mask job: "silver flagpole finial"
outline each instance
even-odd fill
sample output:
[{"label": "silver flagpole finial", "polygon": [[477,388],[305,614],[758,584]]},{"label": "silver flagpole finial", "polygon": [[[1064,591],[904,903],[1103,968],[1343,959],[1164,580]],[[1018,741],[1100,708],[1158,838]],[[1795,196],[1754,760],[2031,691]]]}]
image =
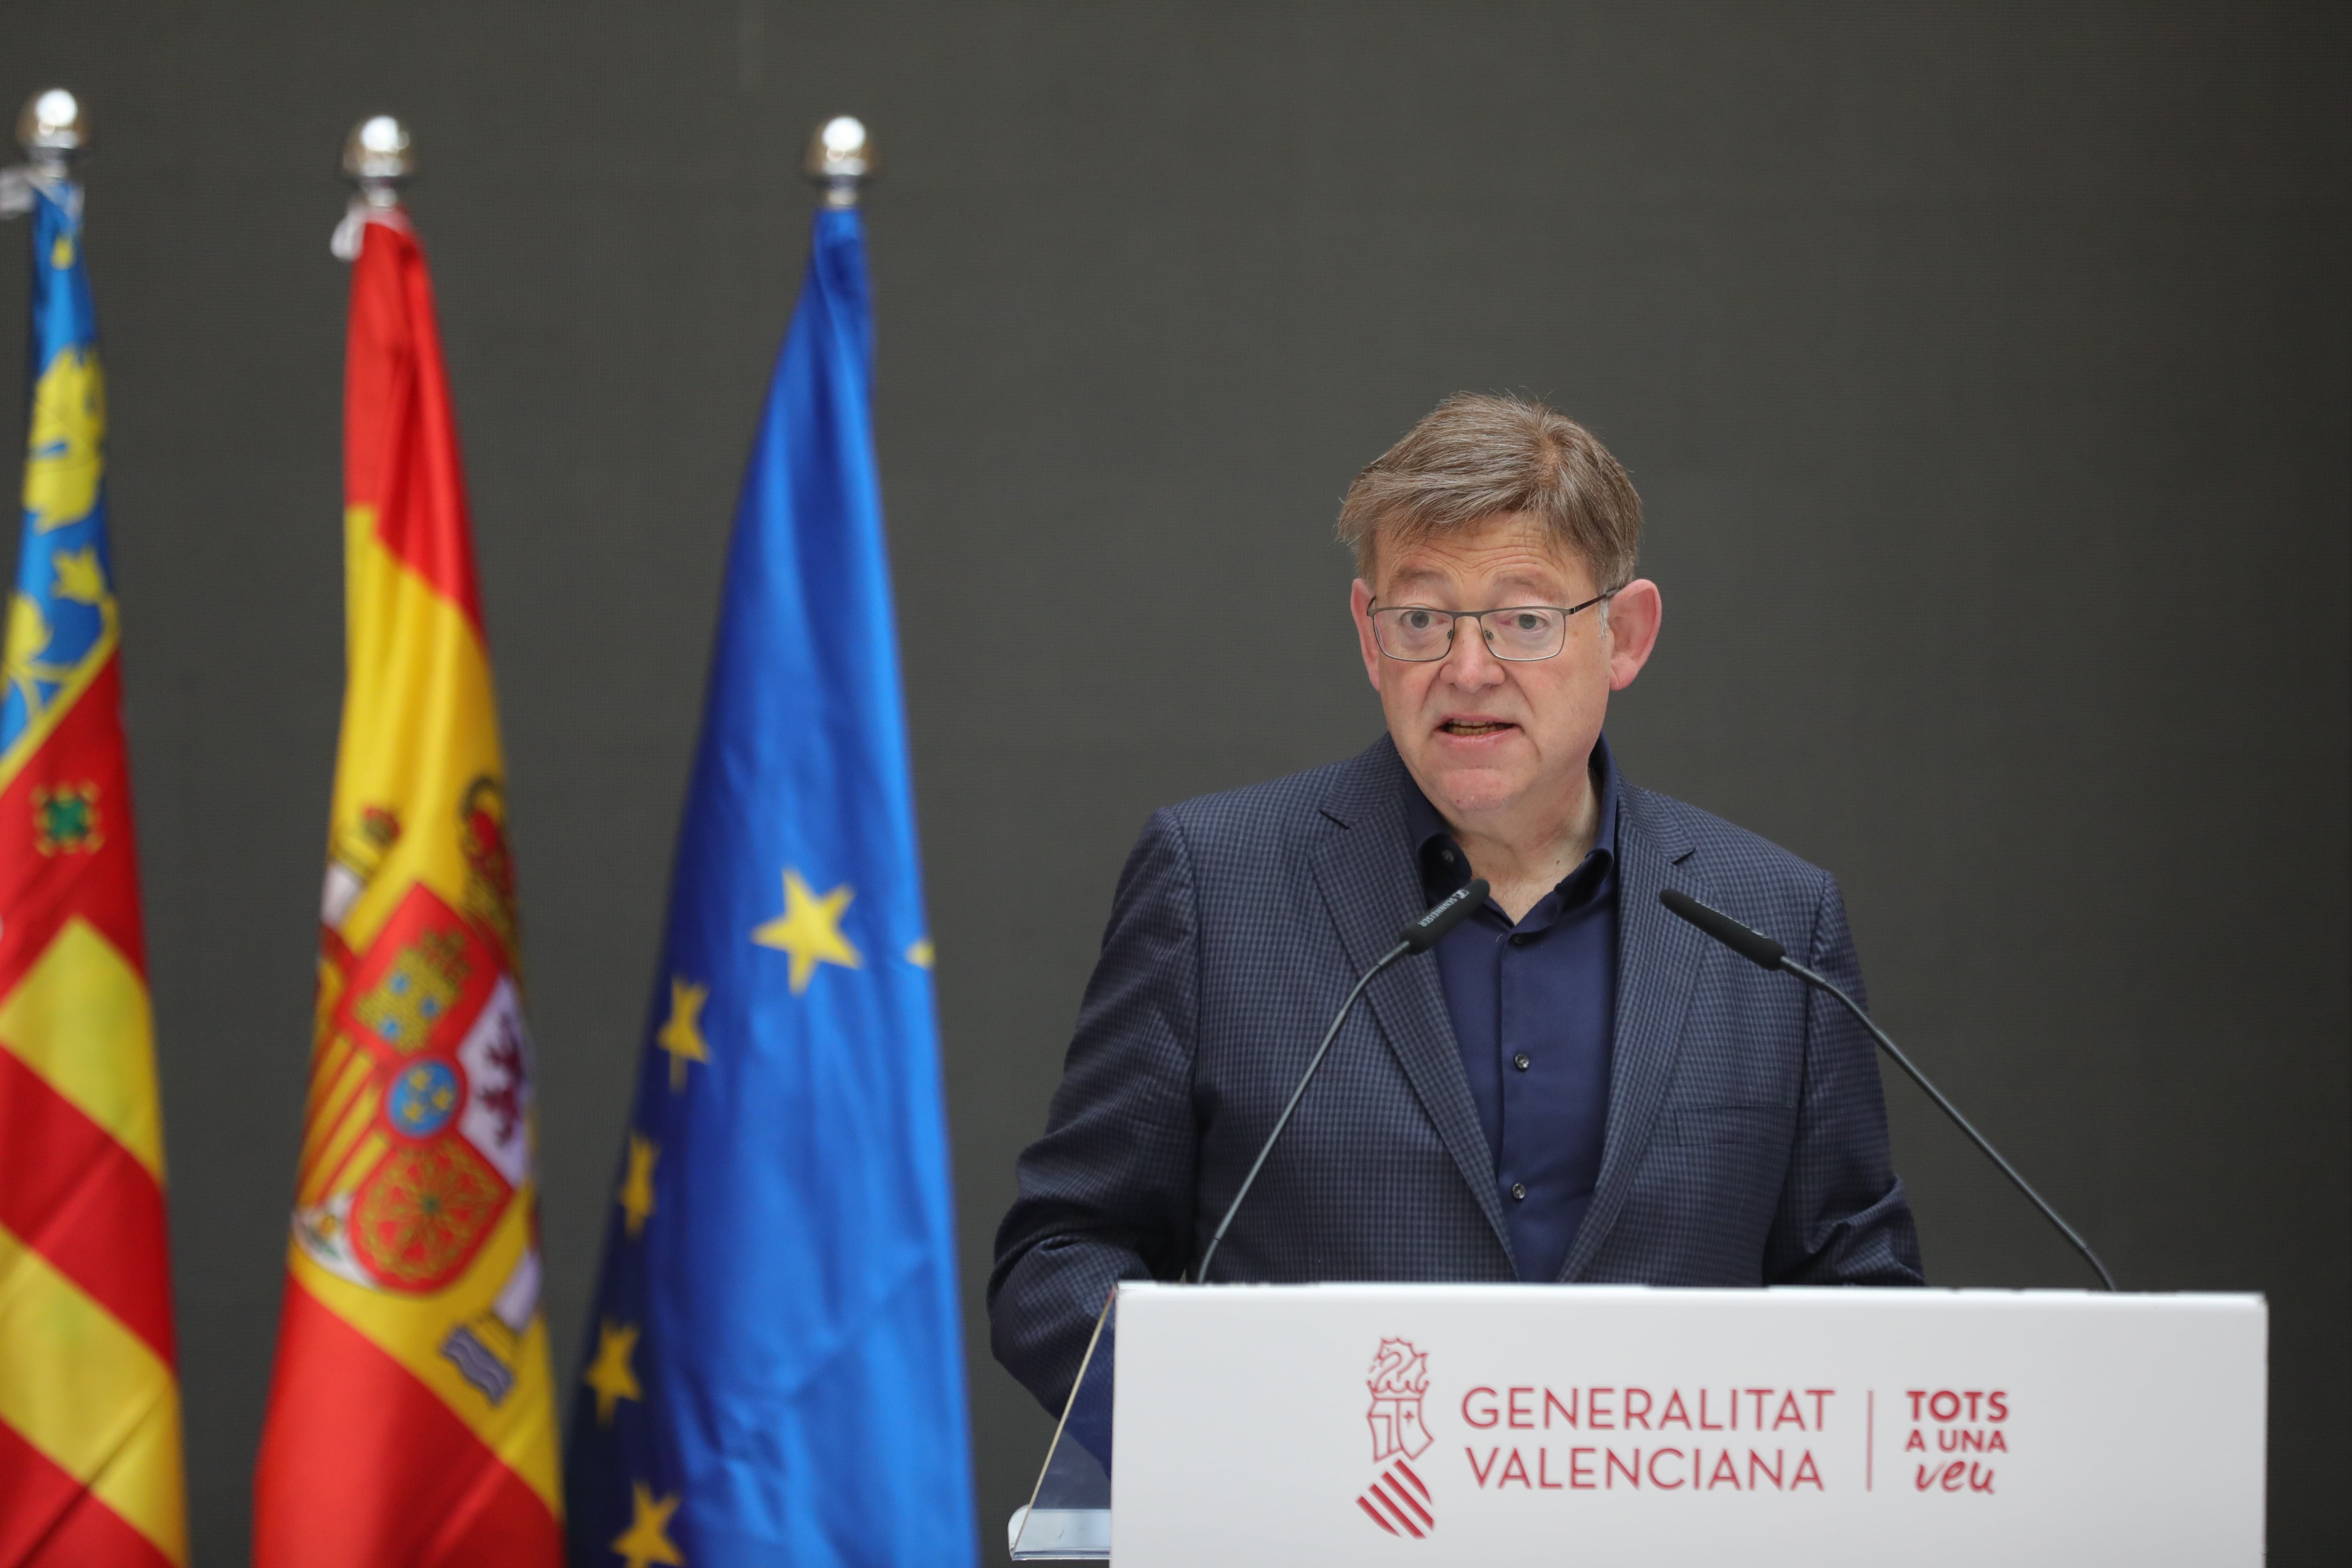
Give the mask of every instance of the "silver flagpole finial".
[{"label": "silver flagpole finial", "polygon": [[26,102],[18,121],[17,138],[34,165],[44,176],[68,178],[73,160],[87,151],[87,125],[76,95],[59,88],[37,93]]},{"label": "silver flagpole finial", "polygon": [[855,117],[840,116],[827,121],[813,135],[803,166],[805,174],[823,188],[827,206],[848,208],[858,205],[861,187],[879,176],[879,160],[864,124]]},{"label": "silver flagpole finial", "polygon": [[388,207],[399,205],[402,186],[415,175],[415,161],[407,127],[392,116],[377,115],[362,121],[348,137],[342,158],[342,173],[358,185],[362,199],[369,206]]}]

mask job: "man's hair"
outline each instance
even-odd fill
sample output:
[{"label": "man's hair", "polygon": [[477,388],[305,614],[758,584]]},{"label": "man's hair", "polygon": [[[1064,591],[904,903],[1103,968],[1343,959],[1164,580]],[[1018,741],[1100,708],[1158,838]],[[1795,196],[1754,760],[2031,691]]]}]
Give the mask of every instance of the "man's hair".
[{"label": "man's hair", "polygon": [[1347,493],[1338,522],[1339,538],[1353,549],[1360,576],[1371,581],[1379,546],[1408,546],[1502,513],[1527,513],[1547,531],[1555,545],[1586,563],[1600,591],[1612,592],[1633,580],[1643,520],[1639,497],[1622,466],[1588,430],[1548,405],[1524,397],[1458,394],[1446,399],[1357,476]]}]

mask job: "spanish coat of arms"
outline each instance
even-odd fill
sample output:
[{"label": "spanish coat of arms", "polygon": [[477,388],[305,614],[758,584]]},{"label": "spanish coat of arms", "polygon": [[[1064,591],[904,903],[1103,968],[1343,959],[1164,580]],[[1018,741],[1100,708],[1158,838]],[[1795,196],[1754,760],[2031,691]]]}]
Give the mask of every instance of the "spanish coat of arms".
[{"label": "spanish coat of arms", "polygon": [[[421,1297],[445,1289],[463,1276],[529,1180],[532,1156],[530,1047],[516,972],[511,873],[496,782],[484,776],[467,790],[458,813],[458,843],[467,865],[465,894],[456,906],[421,880],[409,885],[374,937],[355,952],[341,939],[344,921],[403,833],[389,809],[370,808],[334,850],[322,901],[321,1024],[294,1230],[302,1251],[325,1269],[369,1289]],[[535,1233],[486,1311],[451,1327],[441,1352],[495,1405],[512,1388],[519,1346],[537,1309],[541,1267]]]},{"label": "spanish coat of arms", "polygon": [[349,1095],[348,1122],[362,1126],[324,1198],[298,1215],[298,1233],[311,1257],[338,1275],[377,1289],[418,1294],[442,1288],[462,1272],[508,1206],[528,1169],[528,1046],[517,989],[481,931],[422,883],[411,887],[384,927],[354,964],[328,1033],[329,1047],[348,1055],[348,1066],[327,1090]]}]

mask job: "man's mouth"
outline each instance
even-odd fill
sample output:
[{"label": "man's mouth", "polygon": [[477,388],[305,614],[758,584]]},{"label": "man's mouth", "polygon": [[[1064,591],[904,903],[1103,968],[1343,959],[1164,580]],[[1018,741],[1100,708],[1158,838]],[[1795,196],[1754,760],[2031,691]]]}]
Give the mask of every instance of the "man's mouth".
[{"label": "man's mouth", "polygon": [[1477,738],[1496,734],[1517,728],[1517,724],[1499,721],[1449,720],[1438,726],[1442,732],[1466,738]]}]

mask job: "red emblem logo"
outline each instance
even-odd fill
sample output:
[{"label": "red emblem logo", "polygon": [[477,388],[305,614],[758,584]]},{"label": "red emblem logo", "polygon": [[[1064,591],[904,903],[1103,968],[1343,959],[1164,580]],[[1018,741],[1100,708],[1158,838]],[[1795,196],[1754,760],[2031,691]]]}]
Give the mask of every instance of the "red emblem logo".
[{"label": "red emblem logo", "polygon": [[1426,1355],[1404,1339],[1382,1339],[1366,1381],[1371,1398],[1367,1418],[1372,1434],[1372,1463],[1387,1467],[1356,1500],[1362,1510],[1387,1533],[1421,1539],[1434,1526],[1430,1490],[1410,1464],[1429,1447],[1433,1440],[1423,1421],[1423,1402],[1428,1387]]}]

